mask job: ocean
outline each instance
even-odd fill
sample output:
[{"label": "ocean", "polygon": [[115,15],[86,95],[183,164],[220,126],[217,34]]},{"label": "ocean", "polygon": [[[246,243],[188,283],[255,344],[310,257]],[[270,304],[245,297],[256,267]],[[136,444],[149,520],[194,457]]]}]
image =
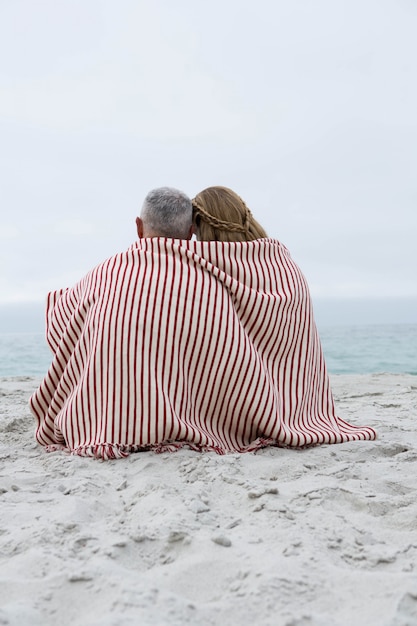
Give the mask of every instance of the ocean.
[{"label": "ocean", "polygon": [[383,324],[379,325],[344,326],[324,327],[319,331],[327,366],[330,373],[339,374],[372,373],[400,373],[417,374],[417,324]]},{"label": "ocean", "polygon": [[[331,326],[318,327],[328,369],[331,374],[390,373],[405,373],[417,375],[417,324],[381,324],[377,325]],[[1,333],[0,338],[0,376],[44,376],[51,362],[51,353],[45,341],[43,333]]]}]

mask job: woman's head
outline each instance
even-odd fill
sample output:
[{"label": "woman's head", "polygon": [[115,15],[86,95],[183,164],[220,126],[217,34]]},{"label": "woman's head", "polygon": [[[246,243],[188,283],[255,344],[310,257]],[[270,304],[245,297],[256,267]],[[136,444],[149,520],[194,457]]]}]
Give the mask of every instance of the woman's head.
[{"label": "woman's head", "polygon": [[216,186],[207,188],[201,192],[192,200],[194,220],[198,239],[204,241],[216,240],[221,241],[247,241],[267,237],[266,232],[254,218],[245,203],[235,192],[225,187]]}]

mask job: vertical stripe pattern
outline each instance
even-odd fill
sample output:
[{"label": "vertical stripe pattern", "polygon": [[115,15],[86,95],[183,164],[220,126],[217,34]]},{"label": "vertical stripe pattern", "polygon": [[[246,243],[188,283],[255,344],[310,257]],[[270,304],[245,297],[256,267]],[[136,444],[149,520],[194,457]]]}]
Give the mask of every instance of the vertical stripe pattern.
[{"label": "vertical stripe pattern", "polygon": [[129,452],[147,448],[163,451],[174,450],[183,445],[200,450],[213,450],[219,453],[254,450],[265,445],[300,446],[376,438],[373,428],[354,426],[337,417],[305,278],[283,244],[271,239],[232,243],[185,241],[157,238],[141,240],[125,251],[100,264],[73,288],[50,293],[47,300],[47,340],[54,357],[46,376],[29,401],[37,421],[36,440],[49,449],[63,448],[73,453],[106,459],[126,456]]}]

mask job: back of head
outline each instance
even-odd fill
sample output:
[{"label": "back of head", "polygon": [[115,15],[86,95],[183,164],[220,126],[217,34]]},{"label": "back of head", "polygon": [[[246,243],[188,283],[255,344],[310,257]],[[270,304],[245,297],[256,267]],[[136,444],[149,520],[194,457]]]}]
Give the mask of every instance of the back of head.
[{"label": "back of head", "polygon": [[245,203],[235,192],[228,188],[220,186],[214,186],[206,189],[201,192],[192,200],[194,220],[198,239],[204,241],[214,240],[219,241],[249,241],[261,238],[267,237],[266,232],[254,218]]},{"label": "back of head", "polygon": [[181,239],[189,239],[192,225],[192,206],[190,198],[184,193],[177,189],[169,187],[162,187],[153,190],[148,193],[144,201],[141,212],[141,216],[147,236],[167,237]]}]

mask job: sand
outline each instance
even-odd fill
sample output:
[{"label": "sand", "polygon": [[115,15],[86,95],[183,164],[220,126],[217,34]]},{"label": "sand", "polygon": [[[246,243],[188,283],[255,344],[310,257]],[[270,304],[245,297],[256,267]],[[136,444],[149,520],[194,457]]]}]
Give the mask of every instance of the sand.
[{"label": "sand", "polygon": [[15,626],[81,625],[85,626],[170,625],[379,626],[413,626],[417,625],[417,436],[416,431],[417,377],[385,374],[364,376],[332,376],[332,384],[339,414],[353,423],[375,426],[379,440],[296,450],[268,448],[255,453],[220,455],[182,450],[173,454],[141,453],[110,462],[46,452],[34,442],[34,422],[27,407],[27,400],[39,381],[33,378],[0,378],[0,623]]}]

